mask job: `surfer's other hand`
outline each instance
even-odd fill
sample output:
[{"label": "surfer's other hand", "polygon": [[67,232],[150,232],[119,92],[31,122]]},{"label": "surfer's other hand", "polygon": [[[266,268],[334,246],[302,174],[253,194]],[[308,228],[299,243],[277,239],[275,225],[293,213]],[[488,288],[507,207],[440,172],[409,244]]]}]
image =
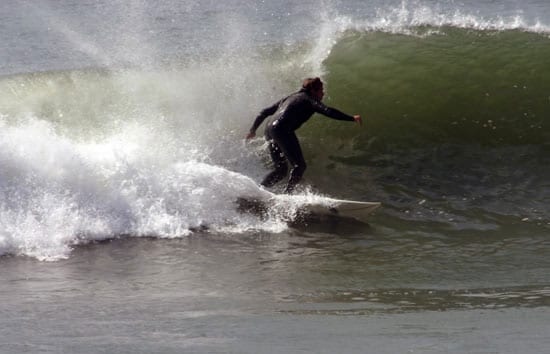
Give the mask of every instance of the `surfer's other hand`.
[{"label": "surfer's other hand", "polygon": [[255,137],[256,133],[255,135],[255,132],[249,132],[246,136],[246,138],[245,138],[247,141]]},{"label": "surfer's other hand", "polygon": [[354,118],[354,119],[356,123],[358,123],[361,127],[362,123],[362,119],[360,115],[356,115],[352,117]]}]

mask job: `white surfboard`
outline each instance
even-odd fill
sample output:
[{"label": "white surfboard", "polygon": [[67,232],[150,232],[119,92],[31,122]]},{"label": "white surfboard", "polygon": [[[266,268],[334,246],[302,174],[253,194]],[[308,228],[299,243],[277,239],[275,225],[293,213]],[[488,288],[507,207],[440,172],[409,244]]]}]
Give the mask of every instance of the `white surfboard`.
[{"label": "white surfboard", "polygon": [[311,215],[319,217],[326,217],[349,218],[357,220],[366,223],[369,215],[376,209],[381,206],[381,202],[364,202],[360,201],[344,200],[318,196],[282,195],[273,195],[273,197],[263,200],[245,197],[237,199],[238,209],[242,212],[246,212],[261,215],[267,214],[269,210],[284,207],[295,208],[303,215]]},{"label": "white surfboard", "polygon": [[302,208],[306,211],[313,214],[323,216],[323,215],[350,218],[352,218],[366,223],[369,215],[376,209],[381,206],[381,202],[367,202],[335,199],[331,198],[323,198],[324,200],[319,203],[305,203]]}]

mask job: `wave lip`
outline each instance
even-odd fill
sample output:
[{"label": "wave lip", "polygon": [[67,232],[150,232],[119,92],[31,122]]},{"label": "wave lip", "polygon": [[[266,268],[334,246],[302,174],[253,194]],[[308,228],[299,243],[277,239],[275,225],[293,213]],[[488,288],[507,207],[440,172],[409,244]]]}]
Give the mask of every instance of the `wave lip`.
[{"label": "wave lip", "polygon": [[349,30],[364,31],[381,31],[391,33],[403,33],[410,34],[415,33],[415,28],[428,26],[436,28],[441,27],[452,27],[482,31],[489,30],[493,31],[520,30],[537,33],[550,33],[550,25],[541,20],[541,13],[544,13],[544,9],[538,9],[526,4],[525,9],[483,5],[473,8],[452,3],[448,4],[430,4],[420,1],[403,1],[398,5],[377,6],[374,10],[366,7],[363,11],[347,16],[343,15],[337,16],[340,23],[346,23]]}]

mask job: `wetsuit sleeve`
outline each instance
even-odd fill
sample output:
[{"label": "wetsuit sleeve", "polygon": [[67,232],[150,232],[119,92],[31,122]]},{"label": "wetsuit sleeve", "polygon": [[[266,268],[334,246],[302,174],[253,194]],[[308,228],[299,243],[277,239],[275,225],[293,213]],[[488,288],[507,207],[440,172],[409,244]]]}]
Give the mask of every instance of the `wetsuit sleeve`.
[{"label": "wetsuit sleeve", "polygon": [[355,121],[354,117],[344,113],[334,108],[329,107],[318,101],[313,99],[311,100],[313,108],[315,112],[326,116],[337,120],[350,121]]},{"label": "wetsuit sleeve", "polygon": [[255,119],[250,131],[251,132],[255,133],[257,129],[267,117],[275,113],[277,110],[282,100],[280,100],[273,105],[262,110],[259,114]]}]

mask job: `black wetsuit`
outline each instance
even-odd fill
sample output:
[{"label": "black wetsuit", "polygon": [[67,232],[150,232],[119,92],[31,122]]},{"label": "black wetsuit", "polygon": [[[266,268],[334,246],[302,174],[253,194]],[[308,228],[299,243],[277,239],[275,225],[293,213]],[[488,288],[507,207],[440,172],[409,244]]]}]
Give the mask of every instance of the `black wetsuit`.
[{"label": "black wetsuit", "polygon": [[261,111],[255,120],[250,131],[254,132],[268,116],[272,116],[266,125],[265,132],[266,139],[269,143],[269,151],[274,164],[275,170],[268,174],[261,184],[269,188],[285,177],[288,171],[287,160],[292,164],[291,174],[285,192],[290,193],[301,178],[306,168],[306,165],[299,142],[294,132],[314,114],[318,113],[337,120],[354,121],[353,117],[333,108],[326,106],[308,93],[305,88],[284,98],[273,105]]}]

